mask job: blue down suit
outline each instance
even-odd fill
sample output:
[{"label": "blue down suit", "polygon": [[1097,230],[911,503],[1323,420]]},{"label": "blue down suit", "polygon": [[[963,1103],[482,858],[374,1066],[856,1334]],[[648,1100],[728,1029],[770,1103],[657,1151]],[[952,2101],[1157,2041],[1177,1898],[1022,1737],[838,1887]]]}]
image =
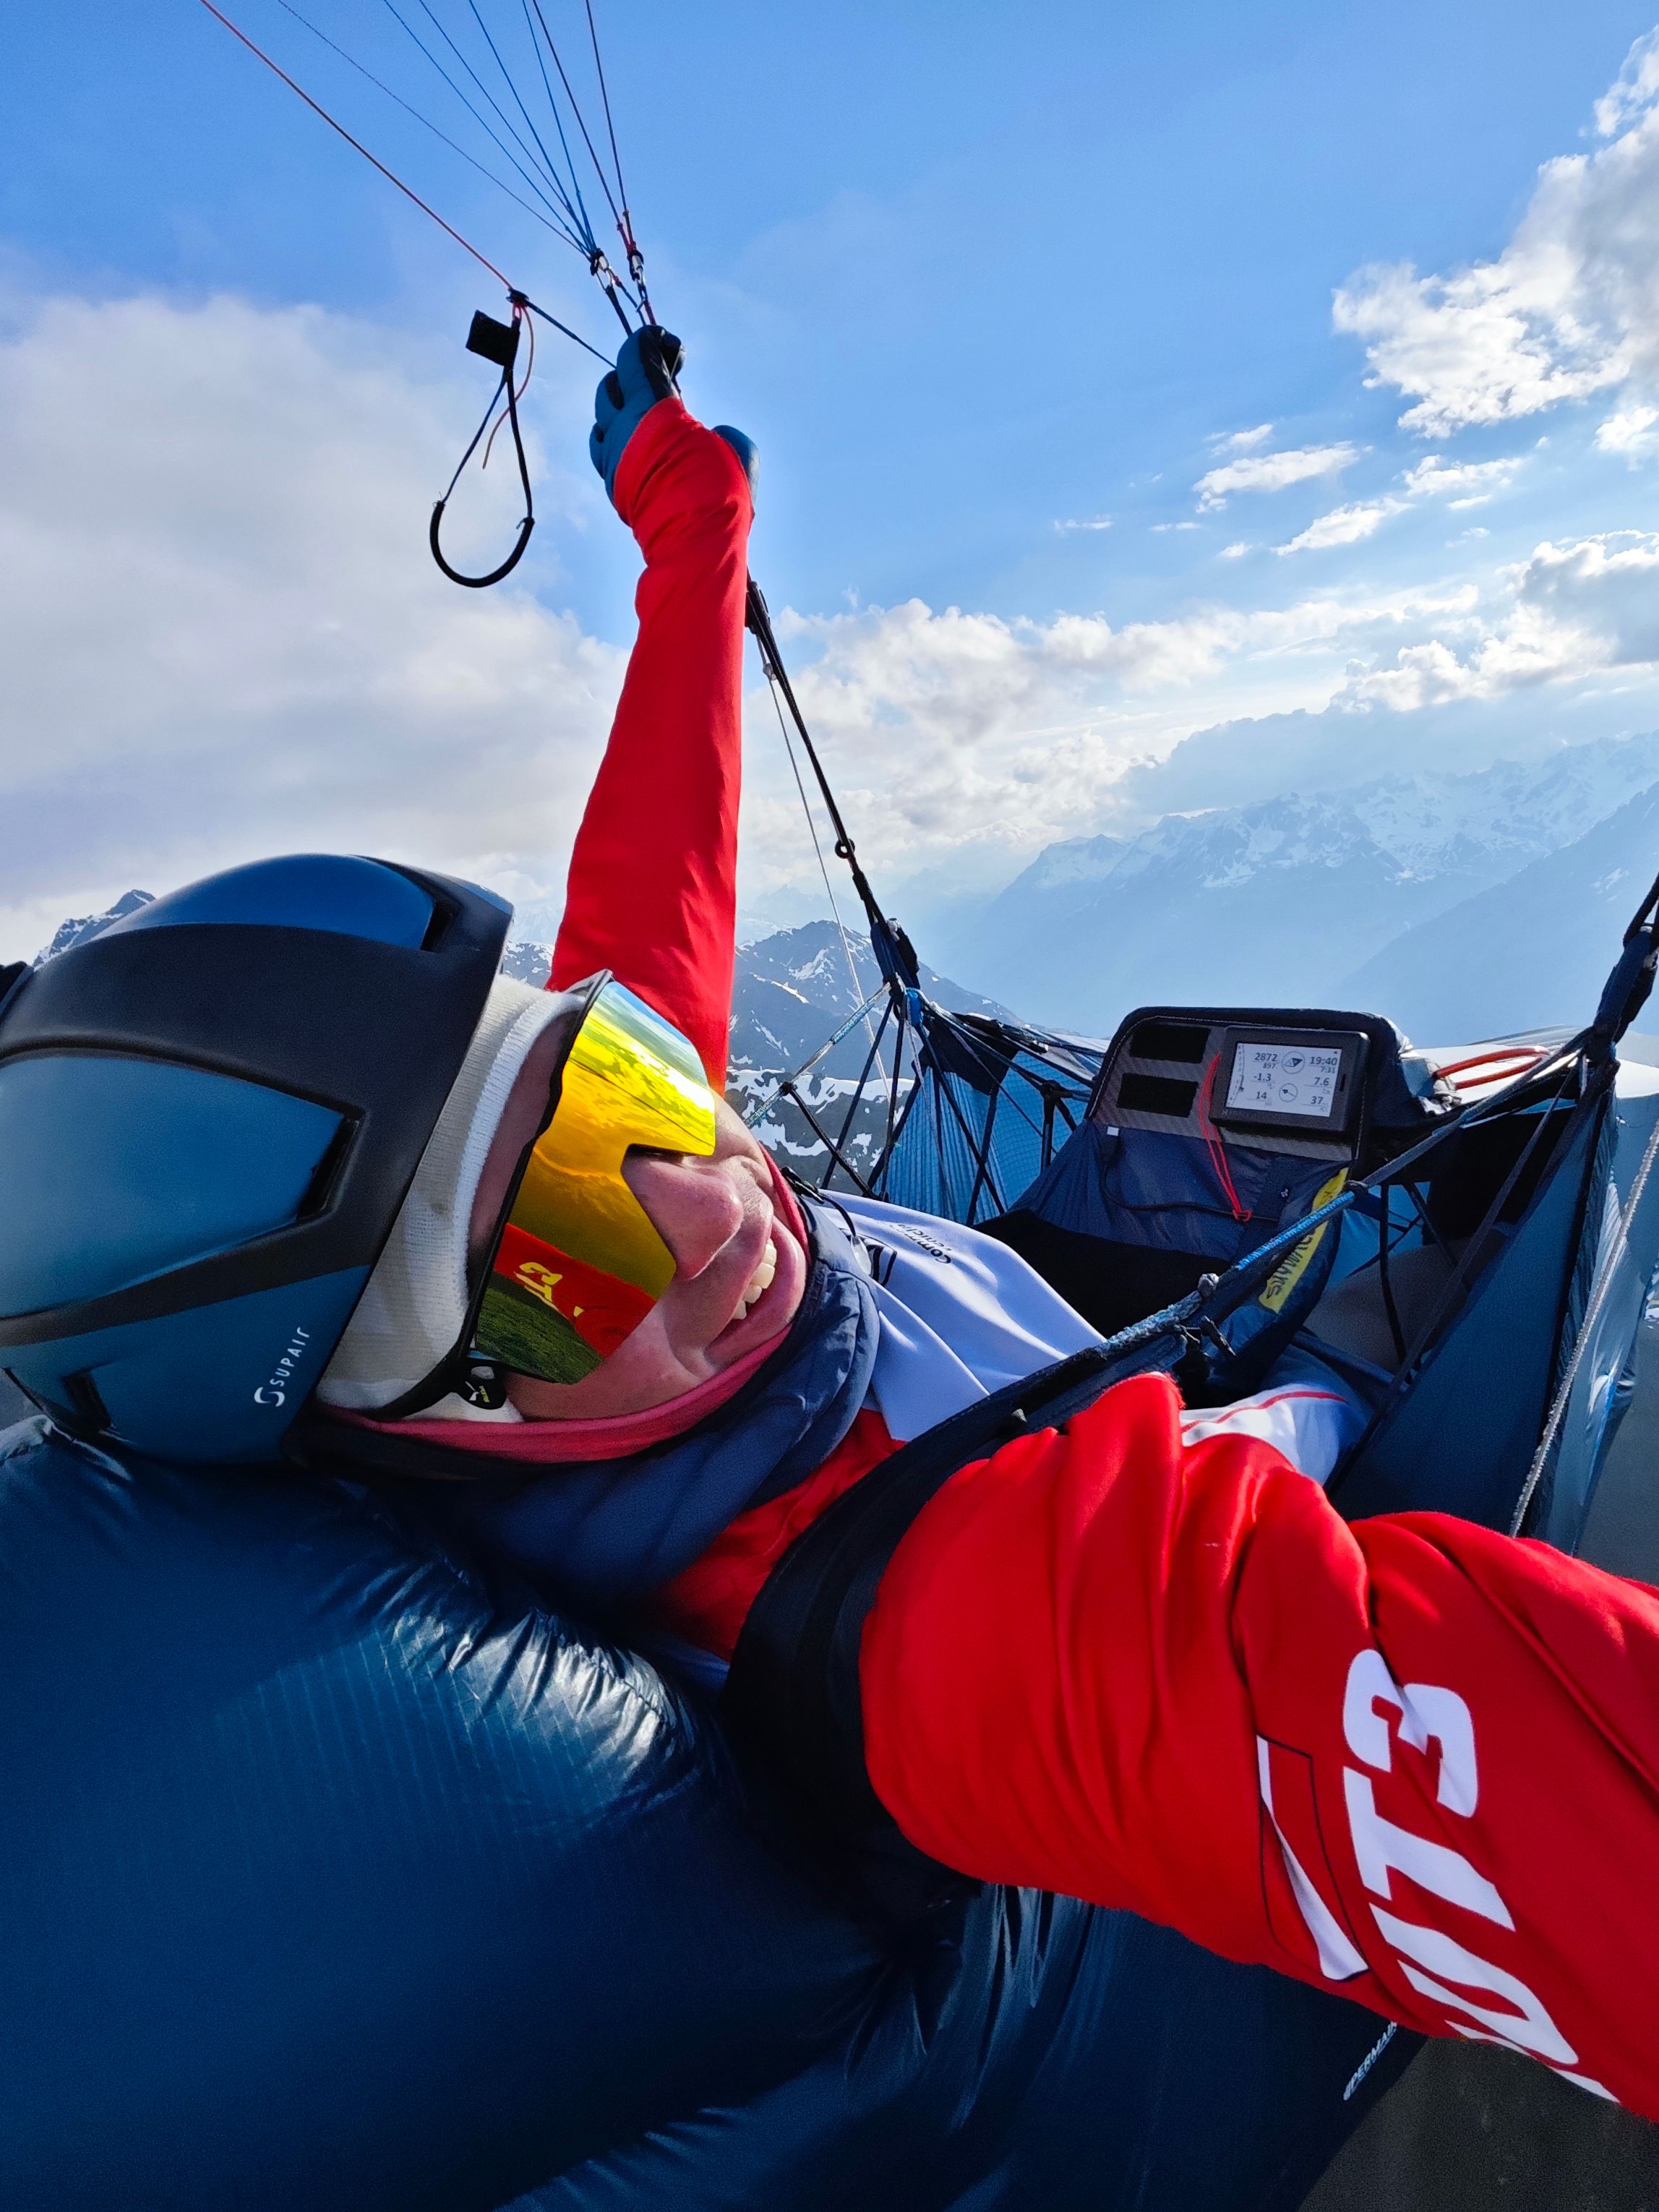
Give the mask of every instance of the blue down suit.
[{"label": "blue down suit", "polygon": [[37,1419],[0,1437],[0,2202],[15,2212],[482,2212],[638,2208],[1066,2212],[1066,2208],[1292,2206],[1411,2045],[1365,2013],[1310,1989],[1210,1958],[1161,1929],[1048,1896],[983,1889],[905,1929],[866,1916],[733,1763],[704,1688],[484,1573],[365,1488],[290,1473],[180,1470],[70,1443]]}]

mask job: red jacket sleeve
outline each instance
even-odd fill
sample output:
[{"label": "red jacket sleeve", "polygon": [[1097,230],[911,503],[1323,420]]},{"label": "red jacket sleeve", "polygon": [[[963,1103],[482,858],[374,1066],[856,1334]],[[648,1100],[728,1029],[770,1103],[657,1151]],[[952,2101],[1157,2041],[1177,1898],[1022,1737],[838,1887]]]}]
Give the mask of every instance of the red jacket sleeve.
[{"label": "red jacket sleeve", "polygon": [[716,1089],[724,1085],[733,963],[746,547],[752,508],[746,477],[732,449],[671,397],[652,408],[628,444],[617,478],[617,507],[635,532],[647,562],[635,598],[640,628],[605,757],[575,841],[550,981],[556,990],[605,967],[691,1038]]},{"label": "red jacket sleeve", "polygon": [[1235,1434],[1182,1447],[1174,1386],[1151,1376],[1121,1384],[1063,1432],[1024,1437],[955,1477],[905,1535],[866,1625],[861,1673],[869,1768],[877,1791],[914,1843],[970,1875],[1067,1892],[1173,1926],[1212,1950],[1340,1991],[1413,2028],[1512,2045],[1653,2118],[1659,2109],[1659,1592],[1447,1516],[1418,1513],[1350,1524],[1267,1443]]}]

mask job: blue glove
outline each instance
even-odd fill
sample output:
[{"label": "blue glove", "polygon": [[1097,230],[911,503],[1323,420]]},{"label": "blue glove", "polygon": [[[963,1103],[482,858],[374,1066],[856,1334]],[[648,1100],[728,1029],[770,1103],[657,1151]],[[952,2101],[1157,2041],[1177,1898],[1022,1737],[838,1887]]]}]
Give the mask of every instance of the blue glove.
[{"label": "blue glove", "polygon": [[589,440],[590,456],[614,505],[616,476],[629,441],[647,412],[662,399],[678,392],[677,379],[685,356],[679,339],[658,325],[647,325],[629,335],[621,349],[614,368],[599,382],[595,397],[595,423]]},{"label": "blue glove", "polygon": [[714,433],[731,447],[741,462],[749,483],[752,503],[757,495],[758,472],[758,451],[755,442],[747,434],[729,425],[714,425]]},{"label": "blue glove", "polygon": [[[590,456],[614,505],[616,475],[629,439],[647,414],[663,398],[678,392],[678,377],[684,365],[685,353],[679,339],[658,325],[646,325],[629,336],[619,353],[615,368],[599,382],[595,397],[595,423],[589,440]],[[728,425],[717,425],[714,432],[730,445],[743,465],[753,497],[757,475],[757,449],[747,434]]]}]

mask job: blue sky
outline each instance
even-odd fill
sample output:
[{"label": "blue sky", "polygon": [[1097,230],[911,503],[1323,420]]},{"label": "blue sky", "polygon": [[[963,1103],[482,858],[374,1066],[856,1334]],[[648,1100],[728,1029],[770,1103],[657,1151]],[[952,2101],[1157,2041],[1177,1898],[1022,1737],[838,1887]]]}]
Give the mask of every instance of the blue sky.
[{"label": "blue sky", "polygon": [[[787,626],[842,789],[888,881],[927,891],[1003,879],[1050,837],[1132,825],[1148,813],[1425,765],[1458,767],[1656,720],[1650,521],[1659,307],[1659,79],[1653,1],[1316,6],[671,5],[599,6],[635,216],[659,309],[690,343],[691,404],[758,435],[765,471],[754,562]],[[580,443],[592,364],[550,337],[531,393],[544,518],[519,588],[474,601],[425,572],[423,517],[482,405],[486,373],[457,343],[491,283],[249,58],[193,0],[63,0],[0,25],[0,538],[21,585],[3,654],[18,711],[0,745],[9,836],[0,949],[21,950],[68,905],[292,843],[356,844],[495,875],[534,908],[550,904],[629,632],[633,550],[588,476]],[[575,258],[341,65],[273,0],[233,0],[229,11],[532,293],[602,341],[606,317]],[[811,903],[810,859],[765,723],[755,723],[746,886],[757,916]],[[308,0],[304,12],[492,160],[378,0]]]}]

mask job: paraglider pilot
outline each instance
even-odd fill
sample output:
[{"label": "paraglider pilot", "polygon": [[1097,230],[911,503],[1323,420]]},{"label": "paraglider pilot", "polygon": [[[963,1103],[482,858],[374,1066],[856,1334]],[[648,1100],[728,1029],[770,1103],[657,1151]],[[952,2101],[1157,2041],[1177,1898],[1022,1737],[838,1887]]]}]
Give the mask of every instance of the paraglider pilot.
[{"label": "paraglider pilot", "polygon": [[[600,386],[592,455],[642,550],[638,640],[574,858],[549,989],[494,979],[486,901],[455,886],[447,940],[364,919],[383,892],[353,875],[359,921],[304,922],[319,872],[373,863],[270,863],[158,901],[125,941],[164,968],[169,939],[217,925],[380,933],[385,987],[436,994],[409,1015],[428,1072],[374,1095],[352,1127],[382,1146],[373,1173],[334,1125],[284,1124],[289,1209],[265,1218],[263,1273],[238,1278],[227,1251],[252,1218],[231,1139],[204,1137],[206,1242],[59,1269],[64,1324],[3,1353],[4,1364],[67,1425],[185,1459],[274,1458],[286,1438],[386,1473],[443,1478],[442,1508],[477,1545],[584,1602],[644,1613],[715,1663],[731,1659],[753,1603],[795,1539],[901,1446],[1098,1339],[1012,1251],[970,1231],[860,1198],[833,1205],[793,1191],[721,1097],[732,968],[750,450],[742,437],[700,426],[677,392],[678,343],[647,328]],[[908,1844],[951,1869],[1129,1908],[1236,1960],[1262,1963],[1428,2033],[1495,2040],[1659,2118],[1659,1929],[1650,1877],[1659,1817],[1659,1596],[1547,1550],[1431,1513],[1345,1524],[1319,1486],[1362,1414],[1336,1379],[1303,1367],[1228,1407],[1188,1413],[1167,1375],[1124,1381],[1058,1428],[1039,1426],[961,1467],[903,1529],[867,1611],[858,1666],[867,1780]],[[122,1286],[186,1261],[196,1290],[145,1300]]]}]

